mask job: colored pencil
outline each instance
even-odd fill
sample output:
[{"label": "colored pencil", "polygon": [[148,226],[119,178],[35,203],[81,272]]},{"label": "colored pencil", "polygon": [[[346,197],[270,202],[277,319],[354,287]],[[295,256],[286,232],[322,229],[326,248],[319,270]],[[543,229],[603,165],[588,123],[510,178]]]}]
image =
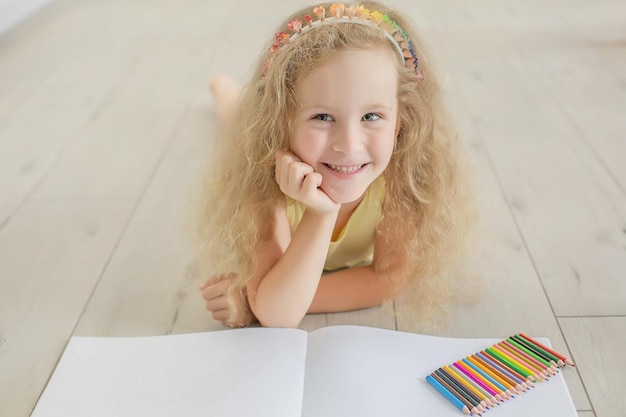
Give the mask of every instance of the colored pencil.
[{"label": "colored pencil", "polygon": [[514,350],[519,355],[524,357],[528,361],[534,363],[538,367],[543,370],[548,375],[554,375],[558,372],[558,368],[549,363],[550,362],[540,360],[538,356],[531,354],[532,352],[527,350],[515,343],[511,340],[507,339],[500,343],[506,346],[511,350]]},{"label": "colored pencil", "polygon": [[458,391],[468,399],[474,406],[480,412],[484,411],[486,404],[482,404],[480,399],[471,389],[469,385],[446,366],[444,366],[436,371],[435,372],[447,381],[451,385],[457,387]]},{"label": "colored pencil", "polygon": [[471,376],[467,374],[461,369],[460,370],[456,362],[448,367],[467,383],[471,388],[472,392],[481,400],[481,404],[483,407],[492,406],[494,405],[491,399],[491,394],[487,391]]},{"label": "colored pencil", "polygon": [[542,381],[550,374],[544,373],[544,368],[540,366],[537,366],[534,362],[530,361],[525,357],[517,352],[517,351],[502,343],[499,343],[493,346],[496,347],[503,353],[520,365],[527,369],[531,372],[533,377]]},{"label": "colored pencil", "polygon": [[465,414],[469,416],[470,412],[466,405],[457,398],[447,389],[432,377],[431,375],[426,376],[426,381],[430,384],[454,405]]},{"label": "colored pencil", "polygon": [[509,396],[513,397],[514,393],[516,396],[518,393],[513,385],[509,384],[495,373],[487,366],[479,362],[474,356],[469,356],[464,359],[471,363],[475,366],[480,369],[486,374],[493,379],[494,383],[498,384],[508,397]]},{"label": "colored pencil", "polygon": [[473,355],[469,357],[471,361],[481,365],[481,367],[489,371],[490,375],[494,376],[503,384],[508,387],[511,391],[517,395],[519,395],[519,391],[522,391],[524,388],[508,377],[502,373],[497,369],[490,364],[486,362],[481,358],[477,355]]},{"label": "colored pencil", "polygon": [[537,354],[533,351],[528,349],[528,348],[511,337],[510,337],[505,340],[510,343],[534,358],[543,364],[550,369],[556,374],[559,368],[554,364],[550,363],[549,361]]},{"label": "colored pencil", "polygon": [[555,356],[550,354],[527,340],[518,335],[515,335],[511,337],[518,342],[534,352],[538,355],[542,357],[550,363],[558,367],[562,367],[558,363],[559,359]]},{"label": "colored pencil", "polygon": [[490,376],[466,358],[463,358],[461,361],[465,366],[471,368],[473,373],[480,378],[483,383],[490,387],[490,389],[494,392],[495,400],[502,401],[508,397],[506,392],[506,388],[500,384]]},{"label": "colored pencil", "polygon": [[466,365],[460,361],[458,361],[452,364],[457,370],[461,372],[474,383],[484,396],[489,400],[487,404],[494,405],[499,399],[496,398],[497,392],[487,385],[477,373]]},{"label": "colored pencil", "polygon": [[566,364],[574,366],[567,358],[533,339],[523,333],[519,333],[471,355],[439,368],[426,377],[428,382],[466,415],[480,414],[485,411],[530,389],[535,387],[534,382],[547,380]]},{"label": "colored pencil", "polygon": [[520,336],[526,339],[530,342],[536,345],[540,348],[548,352],[557,357],[561,360],[564,365],[567,364],[571,366],[575,365],[566,358],[566,357],[547,347],[528,336],[523,333],[519,333]]},{"label": "colored pencil", "polygon": [[531,387],[525,380],[513,372],[512,370],[505,367],[485,352],[481,351],[476,354],[482,360],[486,362],[494,368],[498,370],[501,374],[505,376],[512,381],[515,387],[524,391],[525,391]]},{"label": "colored pencil", "polygon": [[525,377],[530,379],[534,381],[535,379],[532,371],[522,365],[517,361],[498,348],[494,345],[486,349],[487,351],[495,354],[499,359]]},{"label": "colored pencil", "polygon": [[497,344],[521,361],[544,377],[549,377],[552,371],[544,365],[535,359],[525,353],[506,341],[503,341]]},{"label": "colored pencil", "polygon": [[520,369],[517,369],[513,364],[509,362],[491,348],[486,348],[483,352],[491,357],[495,361],[499,362],[502,367],[506,368],[507,372],[517,377],[524,384],[528,385],[533,386],[532,382],[526,373]]},{"label": "colored pencil", "polygon": [[439,381],[439,382],[447,384],[447,386],[457,394],[459,399],[465,403],[471,413],[476,414],[481,414],[477,407],[478,401],[470,395],[472,394],[468,392],[463,388],[459,386],[456,381],[452,379],[446,374],[441,369],[434,371],[431,375]]}]

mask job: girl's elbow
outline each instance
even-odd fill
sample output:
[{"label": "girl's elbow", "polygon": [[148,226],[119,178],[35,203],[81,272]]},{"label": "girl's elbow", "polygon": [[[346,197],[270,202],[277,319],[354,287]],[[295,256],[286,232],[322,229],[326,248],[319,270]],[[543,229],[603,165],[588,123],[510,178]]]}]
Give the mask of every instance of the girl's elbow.
[{"label": "girl's elbow", "polygon": [[262,308],[257,308],[260,306],[255,306],[257,307],[254,312],[257,319],[262,327],[277,328],[297,328],[304,317],[279,311],[272,310],[266,310]]},{"label": "girl's elbow", "polygon": [[263,318],[259,318],[259,322],[262,327],[275,328],[298,328],[302,318],[299,319],[287,317],[265,317]]},{"label": "girl's elbow", "polygon": [[298,321],[275,320],[274,320],[262,320],[264,321],[260,321],[261,327],[276,328],[298,328],[300,322]]}]

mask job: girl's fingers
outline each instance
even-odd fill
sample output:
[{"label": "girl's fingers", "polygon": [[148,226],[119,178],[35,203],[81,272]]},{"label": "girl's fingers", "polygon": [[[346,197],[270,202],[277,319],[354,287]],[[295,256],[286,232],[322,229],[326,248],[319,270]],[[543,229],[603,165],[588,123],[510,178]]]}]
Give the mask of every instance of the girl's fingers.
[{"label": "girl's fingers", "polygon": [[230,286],[230,282],[226,280],[223,280],[216,283],[213,283],[203,289],[201,292],[203,299],[208,301],[225,295],[228,290]]},{"label": "girl's fingers", "polygon": [[308,164],[302,162],[300,158],[291,151],[278,151],[276,154],[275,175],[276,180],[283,192],[293,197],[293,192],[299,190],[300,186],[305,175],[313,170]]},{"label": "girl's fingers", "polygon": [[318,189],[322,183],[322,175],[316,172],[311,172],[305,176],[302,186],[303,191],[308,195],[314,195],[318,193]]},{"label": "girl's fingers", "polygon": [[236,274],[232,273],[226,273],[228,274],[223,274],[215,275],[209,278],[209,279],[199,286],[199,291],[203,291],[212,285],[228,280],[236,278]]},{"label": "girl's fingers", "polygon": [[213,276],[207,280],[202,284],[199,286],[199,290],[202,291],[206,289],[210,286],[213,285],[220,280],[218,276]]},{"label": "girl's fingers", "polygon": [[214,275],[198,287],[205,302],[205,306],[206,310],[210,311],[213,318],[225,325],[229,325],[227,323],[230,318],[231,306],[228,300],[227,294],[233,279],[236,278],[236,274],[232,273]]},{"label": "girl's fingers", "polygon": [[295,162],[290,164],[289,168],[288,177],[288,188],[291,193],[297,196],[301,191],[303,187],[303,183],[306,177],[310,174],[314,172],[312,167],[307,164]]},{"label": "girl's fingers", "polygon": [[214,319],[221,322],[222,324],[227,325],[227,322],[229,318],[229,314],[228,310],[224,309],[225,310],[214,311],[212,314],[213,319]]},{"label": "girl's fingers", "polygon": [[282,150],[276,152],[275,169],[275,175],[276,179],[280,184],[280,182],[288,171],[289,164],[295,161],[301,161],[293,153],[289,151]]},{"label": "girl's fingers", "polygon": [[221,296],[223,297],[214,298],[206,301],[205,306],[206,310],[213,312],[219,311],[222,310],[227,310],[229,306],[226,297]]},{"label": "girl's fingers", "polygon": [[276,180],[282,192],[293,199],[302,203],[308,207],[321,212],[329,212],[334,210],[339,206],[334,202],[319,188],[322,184],[323,176],[319,173],[314,171],[313,167],[303,161],[296,155],[289,151],[278,151],[276,157]]},{"label": "girl's fingers", "polygon": [[286,193],[289,192],[289,174],[291,162],[290,158],[285,156],[280,160],[281,170],[281,175],[279,178],[279,185],[282,191]]},{"label": "girl's fingers", "polygon": [[207,310],[211,312],[212,319],[219,321],[225,325],[229,325],[228,323],[231,318],[231,308],[230,304],[226,301],[226,297],[221,297],[207,302],[205,306]]}]

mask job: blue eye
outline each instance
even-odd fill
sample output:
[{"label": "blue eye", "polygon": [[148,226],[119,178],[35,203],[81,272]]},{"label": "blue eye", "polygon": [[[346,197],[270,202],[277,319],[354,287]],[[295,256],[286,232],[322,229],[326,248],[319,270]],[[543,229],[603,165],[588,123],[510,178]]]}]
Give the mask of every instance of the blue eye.
[{"label": "blue eye", "polygon": [[362,121],[375,121],[381,118],[380,117],[380,116],[374,113],[367,113],[362,117]]},{"label": "blue eye", "polygon": [[316,120],[325,121],[331,121],[333,120],[331,116],[328,114],[318,114],[314,116],[315,121]]}]

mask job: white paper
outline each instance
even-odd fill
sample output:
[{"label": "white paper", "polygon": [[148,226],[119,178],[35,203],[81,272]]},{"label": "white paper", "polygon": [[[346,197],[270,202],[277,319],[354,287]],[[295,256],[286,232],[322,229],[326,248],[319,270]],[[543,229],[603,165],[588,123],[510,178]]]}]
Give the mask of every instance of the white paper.
[{"label": "white paper", "polygon": [[[333,326],[317,330],[310,335],[305,378],[303,417],[343,417],[347,416],[362,417],[376,416],[413,417],[418,416],[457,417],[465,415],[425,381],[425,377],[443,365],[448,365],[497,343],[502,339],[460,339],[429,336],[355,326]],[[537,383],[535,388],[485,412],[485,417],[556,417],[578,417],[561,372],[546,382]],[[547,339],[539,340],[549,346]]]},{"label": "white paper", "polygon": [[[422,415],[459,417],[464,415],[425,381],[425,376],[437,369],[497,343],[501,339],[459,339],[428,336],[357,326],[332,326],[307,333],[301,330],[252,328],[193,334],[128,338],[72,338],[31,417],[131,417],[142,416],[211,417],[215,416],[258,417],[363,417],[374,416],[413,417]],[[535,388],[486,412],[486,417],[554,417],[578,417],[562,375],[565,370],[547,382],[537,383]]]},{"label": "white paper", "polygon": [[193,334],[128,338],[91,338],[75,337],[71,339],[60,362],[31,417],[139,417],[185,417],[235,416],[242,417],[292,417],[300,415],[301,408],[307,333],[301,330],[252,328]]}]

